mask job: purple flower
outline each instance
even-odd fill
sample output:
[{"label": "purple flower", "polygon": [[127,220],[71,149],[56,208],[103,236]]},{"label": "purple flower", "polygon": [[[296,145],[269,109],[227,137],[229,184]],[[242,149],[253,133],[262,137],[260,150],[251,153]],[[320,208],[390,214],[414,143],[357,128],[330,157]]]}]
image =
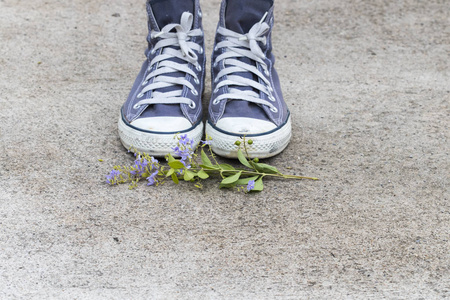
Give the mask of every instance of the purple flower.
[{"label": "purple flower", "polygon": [[118,184],[117,180],[121,173],[120,171],[116,170],[112,170],[109,175],[106,175],[107,183],[112,185],[116,185]]},{"label": "purple flower", "polygon": [[212,140],[207,140],[205,141],[201,141],[202,144],[207,145],[211,145],[212,144]]},{"label": "purple flower", "polygon": [[183,150],[181,153],[180,151],[181,160],[186,160],[192,158],[191,151],[188,149]]},{"label": "purple flower", "polygon": [[180,140],[179,141],[180,145],[182,145],[186,147],[190,146],[192,148],[194,144],[194,140],[193,139],[189,139],[187,135],[188,134],[185,134],[180,136]]},{"label": "purple flower", "polygon": [[175,155],[180,156],[182,161],[192,158],[192,151],[189,149],[180,149],[178,146],[171,149],[174,151]]},{"label": "purple flower", "polygon": [[144,158],[141,162],[141,160],[139,156],[138,158],[139,159],[135,160],[135,163],[133,167],[137,170],[131,171],[129,172],[133,175],[139,174],[137,175],[142,176],[143,173],[145,173],[145,170],[148,165],[148,161]]},{"label": "purple flower", "polygon": [[148,180],[148,184],[146,185],[150,186],[153,185],[157,182],[159,181],[156,179],[155,178],[156,176],[159,172],[159,170],[158,170],[156,171],[150,175],[147,179]]},{"label": "purple flower", "polygon": [[184,165],[187,169],[191,168],[190,159],[191,161],[193,152],[192,148],[194,141],[193,139],[189,139],[186,134],[182,135],[181,134],[178,144],[178,146],[172,148],[172,151],[173,149],[175,155],[180,157],[180,160]]},{"label": "purple flower", "polygon": [[247,192],[249,192],[255,188],[255,182],[254,180],[250,180],[248,183],[247,188]]},{"label": "purple flower", "polygon": [[186,168],[186,169],[190,169],[191,168],[191,164],[187,162],[185,161],[187,160],[181,160],[181,161]]},{"label": "purple flower", "polygon": [[180,138],[179,143],[182,145],[186,146],[189,141],[188,136],[187,138],[187,134],[183,134],[185,135],[181,135]]}]

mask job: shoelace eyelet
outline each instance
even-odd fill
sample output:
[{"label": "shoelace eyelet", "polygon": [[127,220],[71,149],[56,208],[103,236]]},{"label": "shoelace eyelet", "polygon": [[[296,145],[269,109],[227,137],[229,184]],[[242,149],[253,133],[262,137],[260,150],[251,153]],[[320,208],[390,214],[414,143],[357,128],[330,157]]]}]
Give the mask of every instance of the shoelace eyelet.
[{"label": "shoelace eyelet", "polygon": [[140,85],[143,86],[147,85],[149,81],[147,80],[145,81]]},{"label": "shoelace eyelet", "polygon": [[269,101],[270,100],[273,102],[277,101],[276,100],[274,96],[273,95],[269,95],[268,99],[269,97]]},{"label": "shoelace eyelet", "polygon": [[196,105],[194,101],[191,101],[190,105],[189,103],[189,108],[194,109],[196,108]]},{"label": "shoelace eyelet", "polygon": [[137,98],[142,98],[144,95],[144,93],[139,93],[137,96]]},{"label": "shoelace eyelet", "polygon": [[199,51],[198,50],[199,54],[203,54],[204,52],[203,48],[201,47]]},{"label": "shoelace eyelet", "polygon": [[218,93],[219,92],[219,88],[216,88],[214,91],[214,93]]},{"label": "shoelace eyelet", "polygon": [[267,69],[265,69],[264,72],[266,76],[269,76],[270,74],[269,70]]},{"label": "shoelace eyelet", "polygon": [[202,17],[202,13],[199,9],[197,13],[199,17]]},{"label": "shoelace eyelet", "polygon": [[153,55],[156,53],[156,50],[153,48],[150,53]]},{"label": "shoelace eyelet", "polygon": [[141,107],[140,105],[136,104],[133,106],[133,109],[137,110],[138,109]]},{"label": "shoelace eyelet", "polygon": [[196,69],[198,72],[202,71],[202,69],[201,65],[198,65],[197,64]]},{"label": "shoelace eyelet", "polygon": [[221,102],[216,99],[214,101],[213,99],[213,103],[212,101],[213,105],[217,105]]},{"label": "shoelace eyelet", "polygon": [[194,80],[195,84],[199,84],[200,82],[198,78],[194,78]]},{"label": "shoelace eyelet", "polygon": [[270,111],[274,113],[277,113],[278,111],[279,110],[275,107],[270,108]]},{"label": "shoelace eyelet", "polygon": [[191,90],[191,92],[194,96],[198,96],[198,92],[195,90]]}]

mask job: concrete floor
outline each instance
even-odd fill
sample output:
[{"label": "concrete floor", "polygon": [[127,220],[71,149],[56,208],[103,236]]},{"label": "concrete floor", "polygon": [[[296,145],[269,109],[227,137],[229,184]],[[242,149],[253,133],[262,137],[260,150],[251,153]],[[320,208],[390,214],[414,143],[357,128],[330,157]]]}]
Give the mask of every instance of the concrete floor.
[{"label": "concrete floor", "polygon": [[[104,177],[115,164],[130,164],[132,160],[118,139],[116,123],[119,111],[144,58],[146,19],[143,0],[123,1],[0,0],[0,299],[437,299],[450,298],[449,116],[450,112],[450,2],[443,0],[417,1],[277,0],[274,48],[285,97],[293,116],[293,140],[282,154],[267,161],[285,172],[321,177],[321,181],[267,181],[264,192],[250,195],[218,189],[215,180],[207,181],[205,190],[198,190],[188,184],[147,187],[143,185],[130,191],[126,185],[115,187],[106,186]],[[218,15],[219,0],[202,0],[209,54]],[[210,94],[209,87],[205,93],[205,105]]]}]

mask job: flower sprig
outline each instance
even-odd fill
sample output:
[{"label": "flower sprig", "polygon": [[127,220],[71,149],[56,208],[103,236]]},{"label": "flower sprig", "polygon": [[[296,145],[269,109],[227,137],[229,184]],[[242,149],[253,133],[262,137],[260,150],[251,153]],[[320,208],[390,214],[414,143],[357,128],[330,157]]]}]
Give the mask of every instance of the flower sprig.
[{"label": "flower sprig", "polygon": [[253,141],[244,137],[234,143],[238,146],[237,157],[242,167],[236,168],[229,164],[219,163],[216,157],[211,150],[211,139],[207,137],[207,139],[194,148],[194,141],[185,135],[177,136],[174,137],[178,139],[177,146],[172,148],[174,156],[170,153],[165,156],[168,165],[161,165],[159,161],[146,153],[137,152],[136,149],[131,149],[135,156],[135,160],[133,166],[115,166],[111,172],[106,177],[107,184],[116,185],[124,183],[130,183],[130,189],[137,187],[138,182],[144,179],[147,180],[147,185],[159,185],[164,183],[168,177],[176,184],[183,180],[189,182],[193,182],[198,189],[203,187],[202,181],[211,177],[217,177],[221,180],[219,188],[232,188],[244,192],[260,192],[264,189],[263,179],[267,178],[296,179],[305,179],[318,180],[317,178],[283,174],[275,167],[264,163],[260,163],[258,158],[250,159],[248,153],[247,147],[253,144]]}]

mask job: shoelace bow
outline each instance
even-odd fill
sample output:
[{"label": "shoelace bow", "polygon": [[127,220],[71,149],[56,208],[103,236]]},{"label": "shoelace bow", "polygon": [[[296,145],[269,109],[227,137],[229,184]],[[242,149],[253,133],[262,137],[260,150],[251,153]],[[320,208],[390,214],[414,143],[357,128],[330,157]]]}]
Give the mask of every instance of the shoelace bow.
[{"label": "shoelace bow", "polygon": [[[198,57],[194,50],[203,54],[203,48],[198,44],[191,41],[191,37],[202,36],[201,28],[192,30],[193,20],[193,14],[184,11],[181,18],[180,24],[168,24],[159,31],[151,31],[151,39],[159,38],[160,39],[152,49],[150,54],[155,54],[159,49],[164,48],[161,53],[153,58],[149,65],[148,70],[151,70],[156,63],[157,67],[153,72],[149,73],[142,84],[143,90],[136,96],[141,99],[147,92],[152,91],[150,98],[144,99],[136,103],[134,107],[138,108],[143,105],[160,104],[188,104],[191,108],[195,108],[195,102],[186,97],[181,97],[184,85],[195,95],[199,95],[192,83],[185,79],[185,76],[164,76],[171,73],[180,72],[191,75],[194,79],[195,83],[199,84],[199,79],[195,72],[189,66],[189,64],[194,65],[197,71],[201,71],[201,66],[198,61]],[[168,92],[157,92],[158,89],[176,86],[181,87]],[[175,62],[170,59],[177,58],[187,62],[184,64]]]},{"label": "shoelace bow", "polygon": [[[266,44],[266,39],[265,34],[269,31],[270,27],[264,20],[267,16],[267,12],[263,17],[260,22],[254,24],[247,34],[241,34],[222,27],[217,28],[219,33],[227,39],[216,44],[216,50],[222,48],[226,48],[226,51],[218,56],[214,62],[214,66],[223,62],[225,67],[217,74],[215,81],[217,85],[214,91],[216,93],[223,87],[228,86],[228,92],[218,96],[213,100],[213,104],[217,105],[221,101],[226,99],[237,100],[242,100],[262,105],[268,106],[272,112],[278,112],[277,108],[271,103],[276,101],[273,95],[273,89],[270,82],[266,77],[269,73],[268,67],[264,60],[266,58],[258,42]],[[257,80],[247,78],[234,74],[241,72],[250,72],[257,76],[265,84],[262,84]],[[235,58],[248,58],[258,64],[263,70],[266,76],[255,66],[241,61]],[[260,97],[259,93],[255,92],[253,89],[266,94],[270,101],[265,100]],[[241,90],[230,86],[252,87],[252,90]],[[225,80],[219,81],[223,76],[227,76]]]}]

